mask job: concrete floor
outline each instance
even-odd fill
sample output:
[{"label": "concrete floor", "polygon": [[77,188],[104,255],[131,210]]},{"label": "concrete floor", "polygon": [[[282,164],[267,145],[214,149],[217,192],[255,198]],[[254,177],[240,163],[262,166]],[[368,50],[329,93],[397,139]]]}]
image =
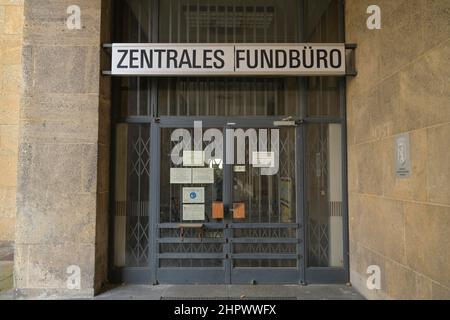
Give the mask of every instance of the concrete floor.
[{"label": "concrete floor", "polygon": [[[156,286],[138,285],[124,285],[113,287],[93,299],[98,300],[201,300],[229,300],[233,299],[242,300],[252,300],[256,299],[273,300],[364,300],[364,297],[352,288],[344,285],[310,285],[306,286],[290,285],[257,285],[253,286],[249,285],[160,285]],[[13,291],[0,292],[0,300],[15,300]],[[57,295],[51,295],[43,299],[69,299],[71,298]]]},{"label": "concrete floor", "polygon": [[312,285],[308,286],[288,285],[258,285],[254,286],[246,285],[172,285],[144,286],[126,285],[114,288],[96,297],[95,299],[102,300],[130,300],[139,299],[137,300],[184,299],[205,300],[210,299],[217,300],[244,299],[307,300],[363,300],[364,298],[352,288],[344,285]]}]

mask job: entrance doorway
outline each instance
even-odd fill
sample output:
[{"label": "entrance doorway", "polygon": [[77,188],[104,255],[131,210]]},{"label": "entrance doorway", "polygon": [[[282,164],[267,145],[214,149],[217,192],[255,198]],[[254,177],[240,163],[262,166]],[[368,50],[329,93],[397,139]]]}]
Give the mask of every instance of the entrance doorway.
[{"label": "entrance doorway", "polygon": [[[177,78],[124,77],[112,79],[113,142],[111,174],[111,249],[110,272],[112,280],[131,283],[344,283],[348,281],[345,133],[345,78],[331,77],[311,77]],[[116,20],[114,41],[118,43],[332,43],[343,42],[343,2],[339,0],[273,0],[231,1],[227,6],[216,0],[125,0],[115,2]],[[201,122],[200,140],[196,142],[196,122]],[[222,145],[222,154],[216,154],[212,145]],[[183,134],[192,139],[183,146]],[[199,165],[194,160],[200,157]]]},{"label": "entrance doorway", "polygon": [[[157,260],[157,278],[159,283],[298,283],[302,281],[303,249],[302,213],[297,204],[299,163],[297,154],[299,142],[297,127],[277,127],[277,120],[247,119],[225,119],[203,122],[201,129],[193,129],[193,122],[177,123],[175,129],[169,118],[157,125],[160,135],[160,199],[157,234],[158,249]],[[186,154],[195,148],[193,138],[195,130],[200,130],[202,137],[196,151],[200,157],[206,156],[196,164],[186,159]],[[266,163],[259,163],[255,158],[264,153],[273,157]],[[188,196],[191,192],[200,199],[192,199]],[[185,150],[179,148],[184,143]]]}]

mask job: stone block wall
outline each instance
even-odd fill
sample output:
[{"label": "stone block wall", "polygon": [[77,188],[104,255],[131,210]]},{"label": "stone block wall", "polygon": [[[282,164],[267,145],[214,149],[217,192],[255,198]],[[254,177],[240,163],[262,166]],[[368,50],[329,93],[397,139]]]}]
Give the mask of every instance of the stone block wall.
[{"label": "stone block wall", "polygon": [[[102,21],[102,15],[108,17],[108,1],[94,0],[81,0],[76,3],[81,9],[81,30],[69,30],[66,26],[67,8],[75,3],[69,0],[40,0],[36,1],[25,1],[24,11],[23,62],[23,79],[24,91],[21,104],[20,121],[17,201],[17,222],[15,260],[15,287],[23,294],[30,295],[55,293],[82,296],[92,296],[106,280],[107,250],[107,177],[109,134],[109,122],[108,85],[100,75],[101,67],[101,42],[109,35],[102,31],[102,25],[109,29],[109,21]],[[79,267],[81,272],[81,290],[70,290],[67,285],[68,275],[67,268],[73,265]]]},{"label": "stone block wall", "polygon": [[[348,114],[349,204],[350,236],[350,270],[352,284],[369,298],[416,299],[450,299],[450,293],[450,115],[450,0],[380,0],[375,2],[366,0],[346,0],[346,42],[358,43],[357,58],[358,77],[348,80],[347,102]],[[412,170],[411,177],[407,179],[395,178],[394,136],[402,133],[410,133]],[[382,11],[382,30],[370,30],[366,27],[367,7],[373,4],[379,5]],[[368,290],[366,269],[371,265],[381,266],[381,290]]]},{"label": "stone block wall", "polygon": [[17,166],[18,148],[19,115],[21,91],[21,57],[22,41],[23,19],[23,0],[0,0],[0,242],[9,243],[14,241],[15,235],[16,205]]}]

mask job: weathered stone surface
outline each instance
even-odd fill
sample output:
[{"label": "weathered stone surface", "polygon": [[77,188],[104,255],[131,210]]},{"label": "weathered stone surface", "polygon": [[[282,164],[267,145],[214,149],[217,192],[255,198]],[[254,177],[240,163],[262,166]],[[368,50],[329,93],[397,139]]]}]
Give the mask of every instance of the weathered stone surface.
[{"label": "weathered stone surface", "polygon": [[450,289],[448,288],[446,288],[434,282],[432,284],[432,299],[435,300],[450,300]]},{"label": "weathered stone surface", "polygon": [[0,176],[2,177],[0,181],[0,188],[9,188],[14,187],[16,186],[17,174],[16,170],[17,162],[17,157],[16,155],[10,156],[12,155],[1,155],[0,153]]},{"label": "weathered stone surface", "polygon": [[40,92],[51,93],[70,93],[74,94],[83,93],[93,93],[98,94],[99,80],[100,71],[99,64],[99,47],[77,46],[50,46],[46,47],[37,47],[33,52],[35,68],[34,73],[34,93]]},{"label": "weathered stone surface", "polygon": [[351,160],[356,162],[355,166],[357,171],[355,182],[356,183],[355,190],[361,193],[383,195],[383,173],[385,169],[385,166],[383,154],[383,143],[380,141],[373,141],[365,144],[360,144],[351,149],[353,154],[349,155],[355,159]]},{"label": "weathered stone surface", "polygon": [[23,7],[20,5],[8,5],[4,7],[4,16],[5,22],[4,26],[3,33],[9,35],[22,35],[23,19]]},{"label": "weathered stone surface", "polygon": [[1,91],[6,95],[11,95],[18,94],[21,89],[21,65],[2,65],[2,76]]},{"label": "weathered stone surface", "polygon": [[[4,187],[0,188],[0,203],[2,204],[0,208],[0,218],[15,218],[16,214],[16,188],[15,186],[13,187]],[[14,225],[11,231],[13,234],[14,232]],[[2,239],[11,241],[13,239]]]},{"label": "weathered stone surface", "polygon": [[427,130],[428,155],[427,160],[427,172],[428,178],[427,182],[428,186],[428,196],[430,201],[434,203],[438,203],[450,205],[450,148],[444,147],[445,141],[449,141],[450,133],[450,124],[446,124],[441,126],[431,128]]},{"label": "weathered stone surface", "polygon": [[[364,142],[370,141],[377,137],[376,132],[377,128],[374,126],[378,123],[373,120],[380,112],[379,92],[377,88],[375,90],[369,91],[364,95],[350,99],[348,106],[348,127],[349,137],[351,137],[348,142],[350,146]],[[370,118],[370,122],[366,120]]]},{"label": "weathered stone surface", "polygon": [[[447,252],[449,247],[448,218],[450,187],[449,149],[444,146],[449,137],[450,102],[450,1],[414,0],[381,0],[376,3],[382,9],[382,30],[367,30],[366,23],[368,6],[374,4],[368,0],[347,0],[346,5],[346,42],[358,43],[357,56],[358,76],[348,81],[347,91],[348,111],[348,132],[350,245],[350,270],[352,283],[369,298],[424,299],[449,297],[449,257]],[[396,134],[410,132],[411,144],[411,178],[399,180],[395,175],[394,141]],[[381,290],[367,290],[365,269],[372,262],[382,267],[383,283]],[[386,226],[383,231],[379,225]]]},{"label": "weathered stone surface", "polygon": [[450,239],[448,231],[450,227],[450,208],[437,206],[412,204],[407,204],[405,207],[405,236],[407,264],[410,268],[435,280],[446,287],[450,287],[450,253],[448,249],[450,246]]},{"label": "weathered stone surface", "polygon": [[0,125],[0,155],[8,155],[12,157],[16,157],[17,153],[18,137],[18,130],[17,125]]},{"label": "weathered stone surface", "polygon": [[[56,44],[64,46],[70,45],[75,46],[98,46],[100,39],[100,31],[101,1],[80,0],[75,3],[65,0],[41,0],[38,5],[25,6],[25,10],[26,20],[24,28],[25,40],[26,44],[43,45],[51,45]],[[66,9],[70,6],[76,4],[81,8],[81,30],[69,30],[66,26],[66,21],[69,16]]]},{"label": "weathered stone surface", "polygon": [[386,275],[386,291],[390,298],[395,299],[406,299],[410,300],[425,299],[432,299],[432,284],[430,280],[420,276],[402,265],[386,259],[384,272]]},{"label": "weathered stone surface", "polygon": [[3,39],[5,40],[0,40],[0,46],[3,50],[0,50],[0,60],[3,65],[20,65],[21,63],[21,57],[22,39]]},{"label": "weathered stone surface", "polygon": [[[48,245],[44,244],[38,245],[18,244],[16,250],[15,264],[17,287],[21,289],[67,289],[67,280],[70,275],[67,271],[68,266],[78,266],[81,270],[81,290],[92,290],[93,286],[94,268],[94,258],[95,253],[93,245],[74,243],[57,244]],[[77,294],[77,290],[73,290],[73,294]]]},{"label": "weathered stone surface", "polygon": [[[107,192],[107,156],[109,140],[105,131],[100,132],[99,115],[107,114],[105,123],[109,122],[109,106],[103,112],[100,106],[109,104],[101,101],[100,96],[106,93],[107,89],[100,92],[100,37],[101,13],[102,1],[81,0],[78,4],[82,11],[82,31],[69,31],[65,26],[66,8],[74,3],[67,0],[43,1],[25,3],[25,17],[23,59],[23,73],[24,93],[20,115],[19,159],[17,204],[18,204],[15,272],[17,288],[21,294],[38,295],[43,291],[48,294],[64,291],[71,296],[90,295],[105,282],[107,275],[107,214]],[[67,268],[71,265],[81,266],[81,290],[67,290]],[[105,169],[97,170],[100,162]],[[105,144],[99,145],[100,138]],[[100,161],[99,156],[106,158]]]},{"label": "weathered stone surface", "polygon": [[[351,251],[350,260],[350,274],[352,285],[367,298],[372,299],[385,299],[389,297],[385,294],[386,289],[386,281],[385,279],[386,275],[383,271],[385,268],[385,258],[382,256],[361,245],[351,241],[350,244]],[[367,280],[369,276],[367,273],[368,266],[379,266],[381,270],[381,290],[369,290],[367,286]]]},{"label": "weathered stone surface", "polygon": [[422,4],[420,9],[422,13],[421,17],[422,19],[422,31],[424,35],[425,46],[430,48],[435,46],[446,40],[448,40],[450,32],[450,0],[441,0],[437,1],[431,0],[423,0]]},{"label": "weathered stone surface", "polygon": [[0,241],[6,241],[13,240],[15,237],[15,225],[16,221],[15,217],[0,217]]},{"label": "weathered stone surface", "polygon": [[[77,194],[84,193],[83,188],[88,178],[82,174],[83,163],[85,158],[83,151],[85,146],[76,144],[29,144],[20,146],[21,155],[19,173],[19,195],[27,199],[35,193],[41,195],[48,193],[63,194]],[[35,202],[32,198],[30,202]]]},{"label": "weathered stone surface", "polygon": [[350,199],[351,201],[350,223],[351,231],[350,235],[353,239],[357,239],[360,244],[391,259],[400,263],[405,263],[406,259],[405,255],[404,228],[404,223],[403,206],[402,202],[388,199],[379,199],[373,196],[356,195],[352,195]]},{"label": "weathered stone surface", "polygon": [[0,95],[0,125],[15,125],[18,130],[17,124],[18,124],[20,104],[20,95]]},{"label": "weathered stone surface", "polygon": [[[80,125],[89,121],[97,123],[99,110],[98,101],[98,94],[48,94],[44,92],[38,95],[29,96],[25,96],[22,98],[22,102],[20,118],[23,120],[34,121],[70,121],[79,123]],[[84,133],[79,130],[79,134]]]},{"label": "weathered stone surface", "polygon": [[14,243],[11,241],[0,241],[0,261],[13,261],[14,251]]},{"label": "weathered stone surface", "polygon": [[427,201],[427,168],[428,164],[427,155],[428,146],[426,130],[416,130],[410,134],[411,177],[407,179],[397,177],[395,173],[395,165],[396,163],[394,142],[392,138],[390,138],[383,140],[383,149],[382,154],[384,158],[383,164],[384,162],[383,183],[384,183],[383,194],[388,197],[393,198],[414,201]]},{"label": "weathered stone surface", "polygon": [[90,194],[49,194],[43,201],[38,208],[27,207],[25,208],[19,207],[17,226],[17,231],[21,236],[16,243],[33,244],[47,244],[64,243],[74,241],[74,234],[78,235],[78,243],[90,244],[94,244],[95,230],[95,221],[96,203]]},{"label": "weathered stone surface", "polygon": [[7,261],[0,261],[0,292],[6,290],[12,289],[13,287],[13,262],[11,261],[5,262]]},{"label": "weathered stone surface", "polygon": [[397,72],[403,67],[408,64],[425,51],[422,32],[417,32],[417,25],[420,20],[421,0],[411,0],[409,1],[404,1],[394,9],[390,10],[382,10],[388,14],[384,16],[382,29],[380,31],[380,41],[379,45],[381,50],[380,55],[381,77],[385,78]]},{"label": "weathered stone surface", "polygon": [[15,0],[0,0],[0,241],[13,241],[15,237],[15,214],[16,216],[15,194],[17,175],[17,166],[18,124],[20,103],[21,85],[21,58],[22,36],[23,14],[23,1]]}]

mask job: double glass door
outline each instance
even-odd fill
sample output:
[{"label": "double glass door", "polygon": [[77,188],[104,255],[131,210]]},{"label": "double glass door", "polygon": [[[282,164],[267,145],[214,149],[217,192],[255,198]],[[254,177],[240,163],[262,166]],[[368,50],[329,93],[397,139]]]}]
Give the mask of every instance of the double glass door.
[{"label": "double glass door", "polygon": [[173,123],[168,116],[156,125],[160,151],[159,168],[159,211],[155,239],[157,243],[156,265],[157,271],[156,278],[159,283],[300,283],[303,276],[303,243],[302,218],[298,203],[298,157],[299,147],[297,126],[276,126],[276,121],[258,119],[236,120],[231,119],[194,121],[177,119]]},{"label": "double glass door", "polygon": [[[348,283],[348,250],[345,139],[345,78],[327,77],[287,78],[168,78],[124,77],[113,79],[112,113],[114,117],[112,169],[111,279],[132,283],[291,283]],[[114,2],[116,32],[112,40],[117,43],[343,43],[344,39],[343,0],[255,0],[249,1],[189,0],[126,0]],[[272,132],[279,156],[270,169],[250,158],[255,151],[255,143],[246,136],[243,148],[235,137],[235,144],[227,147],[227,129],[257,135],[256,152],[272,152]],[[276,126],[274,122],[290,116],[305,122],[300,127]],[[195,142],[194,122],[203,119],[200,142]],[[184,131],[191,134],[190,148],[179,144]],[[271,154],[256,154],[264,162],[271,161]],[[223,154],[210,153],[221,142]],[[265,140],[264,130],[268,130],[267,148],[260,142]],[[225,158],[233,152],[234,162]],[[194,163],[197,158],[204,160],[199,164]]]}]

